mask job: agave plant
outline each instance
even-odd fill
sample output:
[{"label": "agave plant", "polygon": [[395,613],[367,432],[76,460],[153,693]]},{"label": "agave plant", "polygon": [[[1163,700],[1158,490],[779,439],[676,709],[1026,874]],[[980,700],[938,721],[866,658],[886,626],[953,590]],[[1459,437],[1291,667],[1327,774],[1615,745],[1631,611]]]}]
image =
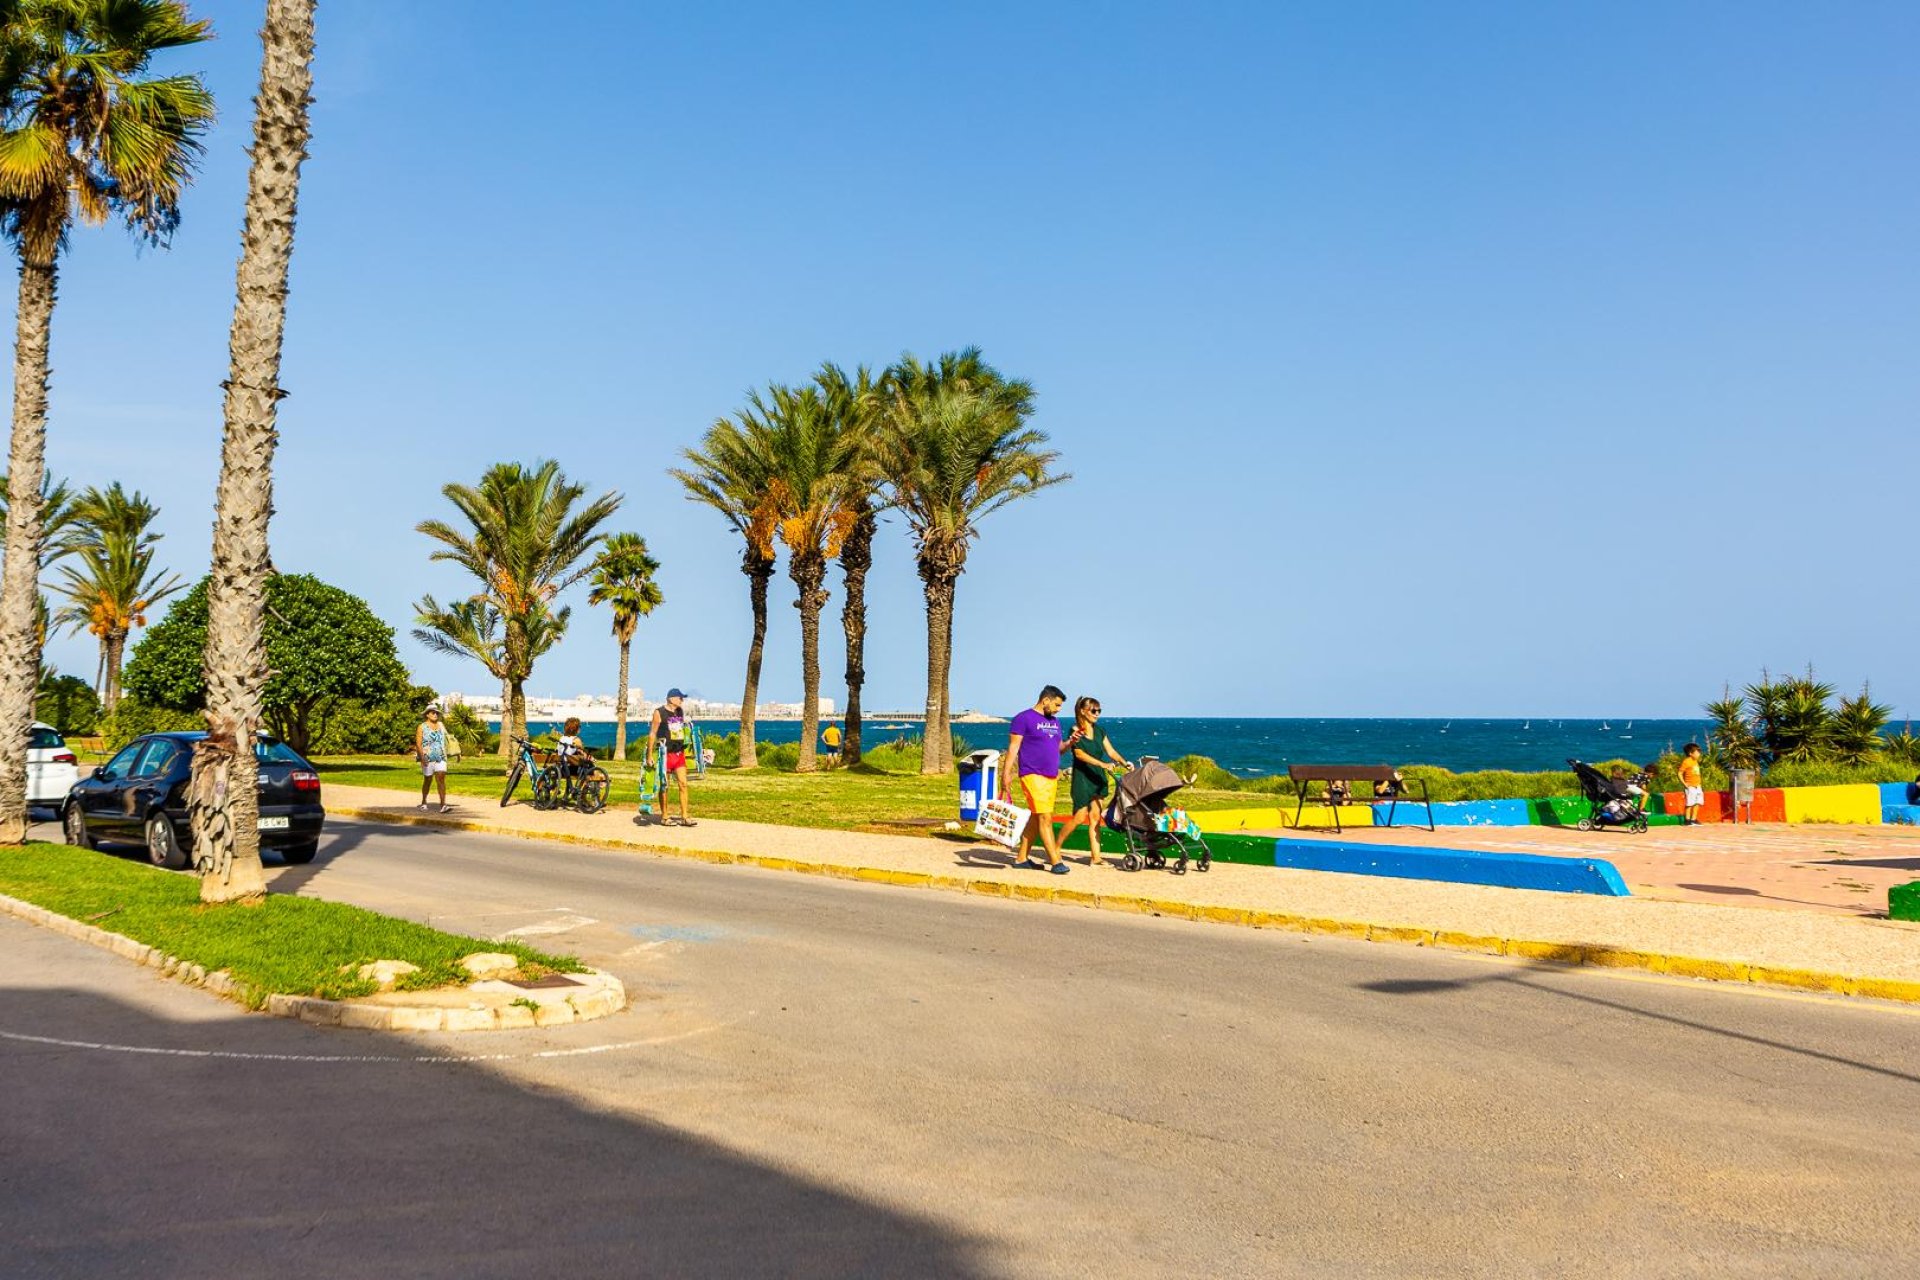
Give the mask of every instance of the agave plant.
[{"label": "agave plant", "polygon": [[1710,752],[1715,761],[1728,769],[1754,769],[1764,763],[1766,753],[1764,745],[1754,732],[1752,721],[1748,720],[1746,700],[1733,695],[1730,689],[1723,689],[1723,698],[1705,704],[1703,709],[1713,722],[1709,734]]},{"label": "agave plant", "polygon": [[1859,696],[1842,700],[1836,713],[1832,716],[1828,741],[1831,758],[1850,764],[1864,763],[1880,756],[1886,747],[1882,732],[1891,719],[1892,707],[1872,702],[1868,687],[1864,683]]}]

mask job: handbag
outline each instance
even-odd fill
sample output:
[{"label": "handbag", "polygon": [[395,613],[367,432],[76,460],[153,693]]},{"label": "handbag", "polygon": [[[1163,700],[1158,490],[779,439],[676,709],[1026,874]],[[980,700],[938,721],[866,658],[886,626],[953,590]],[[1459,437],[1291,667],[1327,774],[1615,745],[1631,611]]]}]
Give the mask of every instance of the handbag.
[{"label": "handbag", "polygon": [[975,826],[975,834],[1011,849],[1017,848],[1030,816],[1030,811],[1005,800],[993,799],[982,805]]}]

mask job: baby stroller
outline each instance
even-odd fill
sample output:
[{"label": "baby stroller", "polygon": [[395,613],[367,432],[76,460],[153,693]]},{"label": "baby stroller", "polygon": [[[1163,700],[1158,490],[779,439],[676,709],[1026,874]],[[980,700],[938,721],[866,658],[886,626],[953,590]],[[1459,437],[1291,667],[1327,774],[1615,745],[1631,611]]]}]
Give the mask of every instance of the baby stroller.
[{"label": "baby stroller", "polygon": [[[1576,759],[1569,759],[1568,763],[1579,779],[1584,796],[1593,806],[1591,814],[1576,824],[1583,831],[1615,826],[1636,832],[1645,832],[1649,825],[1640,801],[1645,792],[1647,781],[1644,774],[1631,781],[1612,779],[1602,774],[1599,769]],[[1636,783],[1640,789],[1639,796],[1631,789]]]},{"label": "baby stroller", "polygon": [[1210,870],[1211,855],[1198,828],[1189,821],[1172,822],[1166,811],[1167,798],[1187,784],[1171,767],[1149,757],[1141,760],[1135,768],[1120,778],[1104,818],[1108,826],[1122,833],[1128,846],[1121,865],[1125,871],[1138,871],[1143,865],[1154,870],[1166,867],[1169,855],[1178,857],[1172,872],[1184,875],[1191,857],[1201,872]]}]

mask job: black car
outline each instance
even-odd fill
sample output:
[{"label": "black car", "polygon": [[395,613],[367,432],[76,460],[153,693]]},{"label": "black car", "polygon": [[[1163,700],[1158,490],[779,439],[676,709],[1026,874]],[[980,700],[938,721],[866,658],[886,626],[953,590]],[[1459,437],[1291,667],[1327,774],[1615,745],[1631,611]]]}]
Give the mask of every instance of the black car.
[{"label": "black car", "polygon": [[[74,784],[61,811],[65,837],[68,844],[90,848],[102,841],[144,842],[151,862],[169,869],[184,869],[191,864],[191,833],[186,798],[193,744],[206,736],[204,732],[167,732],[146,735],[133,741],[89,776]],[[303,864],[315,858],[324,819],[319,774],[310,762],[279,740],[261,734],[254,749],[259,765],[259,831],[261,848],[276,850],[287,863]]]}]

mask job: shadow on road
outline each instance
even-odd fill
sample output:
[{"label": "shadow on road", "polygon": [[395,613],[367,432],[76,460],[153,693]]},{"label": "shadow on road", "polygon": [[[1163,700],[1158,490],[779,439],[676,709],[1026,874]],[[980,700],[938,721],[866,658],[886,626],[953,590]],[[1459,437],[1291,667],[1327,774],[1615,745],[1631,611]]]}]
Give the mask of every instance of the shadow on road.
[{"label": "shadow on road", "polygon": [[[292,1276],[985,1275],[974,1245],[945,1228],[850,1196],[644,1120],[584,1109],[558,1093],[523,1085],[479,1064],[350,1060],[428,1054],[526,1052],[508,1035],[437,1041],[318,1029],[257,1017],[175,1024],[85,990],[8,990],[0,1021],[0,1143],[5,1152],[0,1237],[8,1241],[8,1275]],[[22,1041],[24,1033],[88,1042],[85,1047]],[[115,1051],[114,1045],[153,1047],[162,1053]]]},{"label": "shadow on road", "polygon": [[1521,972],[1493,972],[1462,979],[1388,979],[1356,984],[1357,989],[1387,995],[1432,995],[1463,991],[1491,984],[1505,984],[1544,994],[1776,1050],[1911,1083],[1920,1083],[1919,1075],[1819,1050],[1674,1015],[1656,1012],[1622,1002],[1529,981],[1528,972],[1557,973],[1566,972],[1551,965],[1531,965]]}]

